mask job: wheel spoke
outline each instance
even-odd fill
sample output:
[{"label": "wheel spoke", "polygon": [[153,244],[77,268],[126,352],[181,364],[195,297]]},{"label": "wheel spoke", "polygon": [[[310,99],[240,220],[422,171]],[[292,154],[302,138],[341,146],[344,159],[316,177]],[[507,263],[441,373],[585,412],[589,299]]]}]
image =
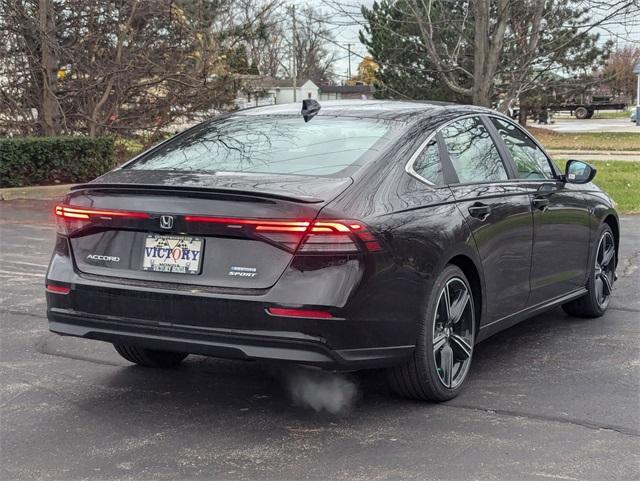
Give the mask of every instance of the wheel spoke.
[{"label": "wheel spoke", "polygon": [[601,260],[600,265],[603,269],[609,265],[609,264],[612,260],[614,256],[615,252],[614,248],[610,245],[603,253],[602,262]]},{"label": "wheel spoke", "polygon": [[447,283],[443,291],[444,297],[444,301],[446,309],[447,319],[450,319],[451,306],[450,299],[449,288]]},{"label": "wheel spoke", "polygon": [[602,275],[598,275],[595,280],[595,290],[596,298],[598,303],[601,304],[604,299],[604,283],[602,279]]},{"label": "wheel spoke", "polygon": [[612,285],[610,280],[606,272],[602,271],[600,275],[600,279],[602,284],[603,300],[605,296],[609,296],[612,292]]},{"label": "wheel spoke", "polygon": [[451,306],[449,318],[452,323],[455,324],[459,322],[463,314],[466,307],[470,300],[470,297],[468,292],[465,287],[460,293],[456,299]]},{"label": "wheel spoke", "polygon": [[446,342],[447,338],[444,334],[443,334],[434,339],[433,345],[433,349],[434,353],[436,353],[443,347]]},{"label": "wheel spoke", "polygon": [[470,357],[472,352],[472,346],[461,336],[457,334],[451,335],[452,347],[455,347],[458,352],[458,357],[461,361]]},{"label": "wheel spoke", "polygon": [[440,352],[441,366],[443,377],[443,382],[447,388],[451,386],[453,367],[453,352],[449,344],[445,344]]}]

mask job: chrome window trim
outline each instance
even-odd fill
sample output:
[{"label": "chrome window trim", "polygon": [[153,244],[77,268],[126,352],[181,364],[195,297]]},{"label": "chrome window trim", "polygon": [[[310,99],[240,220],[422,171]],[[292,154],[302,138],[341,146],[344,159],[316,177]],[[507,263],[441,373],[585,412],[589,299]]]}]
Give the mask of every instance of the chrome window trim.
[{"label": "chrome window trim", "polygon": [[[468,118],[485,116],[490,114],[477,112],[462,115],[448,121],[438,126],[427,138],[424,142],[422,142],[414,154],[410,158],[405,167],[405,171],[410,175],[431,187],[439,188],[443,186],[439,186],[419,175],[413,168],[413,166],[418,157],[426,147],[430,141],[432,141],[439,132],[454,122]],[[504,165],[506,171],[508,166]],[[501,118],[500,116],[496,115],[496,117]],[[504,164],[504,159],[501,160]]]},{"label": "chrome window trim", "polygon": [[441,187],[419,175],[414,169],[413,166],[419,156],[424,150],[434,139],[438,132],[438,129],[436,129],[423,141],[411,157],[405,166],[405,171],[411,176],[415,178],[419,181],[426,184],[430,187],[434,188]]},{"label": "chrome window trim", "polygon": [[506,122],[507,123],[514,126],[518,129],[538,147],[545,156],[551,167],[551,169],[556,176],[551,179],[543,179],[546,180],[558,180],[557,176],[561,175],[551,157],[546,151],[542,145],[528,132],[520,125],[508,117],[507,116],[492,114],[484,114],[488,117],[493,117]]},{"label": "chrome window trim", "polygon": [[[546,157],[556,177],[549,179],[540,179],[538,180],[557,181],[560,174],[555,164],[549,155],[539,142],[518,124],[514,122],[507,116],[497,113],[486,113],[478,112],[476,113],[465,114],[450,120],[437,127],[420,145],[411,157],[405,166],[405,171],[410,175],[419,181],[433,188],[438,188],[443,186],[437,185],[419,175],[413,168],[413,166],[418,157],[427,146],[436,136],[440,131],[452,123],[459,120],[472,117],[493,117],[506,122],[516,127],[539,148]],[[525,179],[514,178],[516,179],[506,179],[512,181],[524,181]],[[501,159],[504,165],[506,159]],[[513,163],[512,159],[509,160]],[[505,171],[507,166],[505,165]]]}]

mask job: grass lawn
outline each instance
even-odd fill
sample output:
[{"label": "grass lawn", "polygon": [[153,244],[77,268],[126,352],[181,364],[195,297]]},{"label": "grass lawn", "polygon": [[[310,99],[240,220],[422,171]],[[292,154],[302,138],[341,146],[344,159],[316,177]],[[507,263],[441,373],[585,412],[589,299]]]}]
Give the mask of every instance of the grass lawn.
[{"label": "grass lawn", "polygon": [[637,132],[594,132],[574,133],[556,132],[531,126],[527,128],[546,149],[586,150],[609,151],[640,151],[640,128]]},{"label": "grass lawn", "polygon": [[622,111],[596,111],[593,118],[596,119],[626,119],[628,120],[631,114],[631,110],[626,110]]},{"label": "grass lawn", "polygon": [[[617,204],[618,213],[640,213],[640,162],[626,161],[593,161],[588,162],[597,169],[597,174],[593,182],[610,194]],[[563,171],[566,160],[556,160],[558,165]]]}]

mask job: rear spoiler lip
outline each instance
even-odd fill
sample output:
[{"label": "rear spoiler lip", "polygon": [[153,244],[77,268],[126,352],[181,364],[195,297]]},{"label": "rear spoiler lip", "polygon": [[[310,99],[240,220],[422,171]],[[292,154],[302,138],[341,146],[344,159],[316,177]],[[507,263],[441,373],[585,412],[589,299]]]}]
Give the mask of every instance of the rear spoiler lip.
[{"label": "rear spoiler lip", "polygon": [[70,192],[76,192],[86,190],[114,190],[127,191],[134,190],[139,193],[142,190],[189,193],[204,193],[228,195],[247,197],[255,197],[281,200],[299,203],[312,204],[318,204],[326,201],[316,197],[297,195],[282,194],[260,191],[253,191],[237,189],[228,189],[210,188],[183,186],[172,186],[152,184],[107,183],[86,183],[73,186],[70,188]]}]

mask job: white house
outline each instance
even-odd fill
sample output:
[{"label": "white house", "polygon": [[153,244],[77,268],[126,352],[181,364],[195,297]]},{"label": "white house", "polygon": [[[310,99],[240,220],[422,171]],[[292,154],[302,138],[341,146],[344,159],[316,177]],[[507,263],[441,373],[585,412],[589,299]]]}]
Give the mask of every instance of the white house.
[{"label": "white house", "polygon": [[[233,105],[238,109],[267,105],[293,103],[294,99],[293,81],[289,79],[278,80],[264,76],[246,76],[242,77],[244,88],[238,91]],[[321,101],[326,100],[357,99],[367,99],[372,98],[375,91],[374,86],[361,84],[353,85],[318,85],[308,79],[301,79],[296,89],[295,102],[299,103],[304,99],[310,98]],[[249,92],[253,92],[250,96]]]},{"label": "white house", "polygon": [[361,83],[354,85],[323,85],[319,87],[319,100],[333,100],[356,99],[368,99],[372,98],[375,91],[375,88],[371,85],[365,85]]},{"label": "white house", "polygon": [[[291,79],[275,80],[275,86],[269,89],[268,93],[274,96],[276,104],[290,103],[294,102],[294,95],[293,82]],[[304,99],[310,98],[313,99],[318,100],[319,94],[319,88],[315,83],[310,80],[302,80],[296,90],[295,101],[300,102]]]}]

